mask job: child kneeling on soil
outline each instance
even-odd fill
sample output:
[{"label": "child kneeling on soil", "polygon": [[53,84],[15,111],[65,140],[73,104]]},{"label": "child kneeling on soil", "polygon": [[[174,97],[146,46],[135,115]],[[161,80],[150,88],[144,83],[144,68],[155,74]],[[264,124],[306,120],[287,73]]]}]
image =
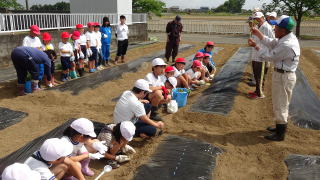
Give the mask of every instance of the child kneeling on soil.
[{"label": "child kneeling on soil", "polygon": [[[70,71],[71,78],[75,78],[76,74],[76,72],[72,69],[74,64],[74,60],[73,49],[72,45],[68,42],[70,37],[70,34],[67,32],[62,32],[61,36],[62,42],[59,43],[59,47],[61,58],[62,72],[61,77],[61,81],[65,82],[66,81],[68,80],[69,74],[69,69]],[[74,75],[75,73],[75,77]]]},{"label": "child kneeling on soil", "polygon": [[177,80],[177,87],[181,87],[188,88],[189,90],[189,85],[187,76],[185,72],[186,72],[184,68],[185,68],[186,60],[183,58],[177,58],[173,67],[175,71],[174,72],[174,76]]},{"label": "child kneeling on soil", "polygon": [[[63,135],[64,135],[61,139],[65,140],[68,143],[73,146],[73,150],[71,155],[69,158],[75,162],[77,162],[80,167],[83,174],[89,176],[93,176],[94,172],[90,170],[89,166],[90,160],[91,159],[99,159],[104,157],[104,155],[103,155],[108,148],[107,147],[102,145],[101,142],[90,143],[91,139],[96,137],[96,135],[94,131],[94,127],[93,123],[89,120],[85,118],[80,118],[74,121],[73,121],[71,125],[64,131]],[[89,153],[85,145],[85,144],[89,143],[93,145],[92,146],[91,149],[95,149],[95,151],[90,151],[94,153]],[[98,148],[100,151],[96,154]],[[103,153],[103,149],[104,147],[104,151]]]},{"label": "child kneeling on soil", "polygon": [[188,79],[189,85],[196,88],[197,87],[200,85],[204,84],[206,82],[199,80],[201,78],[201,74],[202,64],[200,61],[196,60],[194,60],[191,69],[190,69],[185,73],[188,75]]},{"label": "child kneeling on soil", "polygon": [[[108,147],[108,150],[104,155],[105,158],[111,160],[111,161],[107,162],[114,167],[112,168],[116,168],[120,166],[118,163],[122,163],[126,162],[130,160],[129,154],[133,154],[137,152],[130,146],[128,144],[133,138],[136,129],[134,124],[130,121],[123,121],[123,122],[116,124],[111,124],[105,125],[105,126],[100,132],[98,136],[98,140],[100,140],[104,145]],[[126,154],[127,155],[123,155],[122,153]],[[92,148],[88,148],[89,150]],[[94,141],[91,142],[95,143]],[[121,155],[118,154],[120,153]]]},{"label": "child kneeling on soil", "polygon": [[39,172],[41,176],[41,179],[46,180],[52,180],[65,178],[70,176],[74,176],[79,180],[83,180],[85,179],[83,175],[79,166],[72,160],[68,157],[72,152],[73,149],[71,144],[63,140],[56,138],[52,138],[46,140],[42,145],[39,150],[35,152],[32,156],[27,159],[24,163],[30,167],[30,169]]}]

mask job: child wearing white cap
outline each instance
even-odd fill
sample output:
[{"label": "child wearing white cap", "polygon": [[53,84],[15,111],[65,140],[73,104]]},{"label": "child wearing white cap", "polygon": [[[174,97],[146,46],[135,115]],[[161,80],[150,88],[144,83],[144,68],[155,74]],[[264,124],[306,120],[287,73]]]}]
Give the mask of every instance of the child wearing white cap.
[{"label": "child wearing white cap", "polygon": [[[85,145],[85,143],[89,142],[91,139],[96,137],[96,133],[94,131],[94,127],[93,123],[89,120],[85,118],[80,118],[75,120],[74,120],[71,124],[63,133],[64,136],[61,139],[66,141],[68,144],[72,145],[73,149],[70,159],[76,162],[78,162],[81,167],[81,170],[83,174],[89,176],[93,176],[94,172],[89,168],[90,159],[99,159],[104,157],[105,156],[101,154],[104,154],[108,149],[107,147],[101,144],[101,142],[96,142],[92,144],[94,149],[99,150],[101,151],[97,153],[89,153]],[[95,148],[95,147],[99,147],[100,148]]]},{"label": "child wearing white cap", "polygon": [[39,172],[33,170],[32,171],[28,165],[19,163],[15,163],[5,168],[1,176],[2,180],[41,180],[41,177]]},{"label": "child wearing white cap", "polygon": [[161,121],[156,122],[150,119],[148,115],[150,110],[148,106],[148,102],[144,99],[146,95],[153,91],[149,87],[149,82],[143,79],[140,79],[136,81],[134,86],[131,91],[125,91],[121,96],[119,100],[116,105],[113,115],[113,120],[115,124],[120,123],[124,121],[130,121],[135,124],[136,130],[135,135],[145,138],[155,136],[157,132],[157,128],[163,129],[164,125]]},{"label": "child wearing white cap", "polygon": [[104,154],[105,158],[112,160],[110,164],[115,168],[119,167],[118,163],[122,163],[130,160],[130,157],[126,155],[115,155],[121,152],[127,154],[132,154],[137,152],[132,148],[132,147],[128,145],[128,142],[130,142],[135,134],[136,127],[135,126],[131,121],[123,121],[123,122],[116,124],[111,124],[105,125],[105,126],[100,132],[97,139],[104,143],[104,145],[108,147],[108,151]]},{"label": "child wearing white cap", "polygon": [[157,121],[161,121],[162,119],[158,114],[157,109],[158,111],[158,106],[166,102],[165,101],[163,94],[162,96],[162,86],[164,86],[164,81],[165,83],[166,77],[164,76],[166,65],[167,65],[164,61],[164,60],[160,58],[157,58],[152,61],[152,72],[148,73],[145,77],[144,79],[149,82],[150,89],[153,91],[147,95],[147,101],[148,99],[151,103],[152,107],[151,106],[151,111],[150,118]]},{"label": "child wearing white cap", "polygon": [[30,169],[39,172],[41,176],[41,180],[48,180],[61,179],[68,175],[73,176],[79,180],[84,180],[84,177],[79,166],[73,161],[67,157],[71,154],[73,149],[72,145],[63,140],[56,138],[52,138],[46,140],[42,145],[39,150],[35,152],[32,156],[27,159],[24,163],[30,167]]}]

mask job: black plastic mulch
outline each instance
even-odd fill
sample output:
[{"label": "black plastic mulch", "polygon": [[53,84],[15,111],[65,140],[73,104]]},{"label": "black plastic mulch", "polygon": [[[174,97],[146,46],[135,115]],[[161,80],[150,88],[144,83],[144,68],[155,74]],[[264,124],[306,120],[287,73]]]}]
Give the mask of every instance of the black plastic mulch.
[{"label": "black plastic mulch", "polygon": [[196,140],[171,135],[166,137],[157,149],[156,153],[152,156],[148,163],[141,166],[137,169],[137,173],[133,179],[136,180],[144,180],[148,179],[159,180],[180,179],[178,180],[195,179],[213,179],[212,175],[213,170],[216,165],[216,157],[223,152],[219,147],[215,147],[210,144]]},{"label": "black plastic mulch", "polygon": [[242,78],[245,68],[248,63],[250,59],[251,53],[251,48],[246,47],[242,47],[234,54],[222,68],[220,72],[215,76],[214,80],[213,85],[204,91],[203,91],[202,95],[196,103],[191,106],[190,110],[194,112],[214,113],[218,114],[227,115],[232,109],[234,102],[234,98],[238,93],[237,89],[238,85]]},{"label": "black plastic mulch", "polygon": [[285,161],[289,171],[288,180],[319,180],[320,178],[320,156],[303,155],[299,155],[293,154],[294,155],[289,155]]},{"label": "black plastic mulch", "polygon": [[14,111],[7,108],[0,107],[0,130],[4,129],[19,122],[28,115],[27,113],[19,111]]}]

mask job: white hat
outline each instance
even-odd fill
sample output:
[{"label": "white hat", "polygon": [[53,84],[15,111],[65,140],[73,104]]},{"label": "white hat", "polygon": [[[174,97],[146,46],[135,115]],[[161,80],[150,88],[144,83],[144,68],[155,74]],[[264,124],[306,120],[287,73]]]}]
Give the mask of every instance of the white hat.
[{"label": "white hat", "polygon": [[149,85],[149,83],[147,81],[143,79],[140,79],[136,81],[134,85],[134,87],[138,88],[138,89],[150,92],[152,92],[152,90],[150,90]]},{"label": "white hat", "polygon": [[277,13],[275,12],[271,12],[270,15],[271,16],[276,18],[277,17]]},{"label": "white hat", "polygon": [[272,14],[269,12],[268,12],[264,15],[269,16]]},{"label": "white hat", "polygon": [[256,12],[254,13],[253,14],[253,18],[259,18],[264,17],[263,13],[261,12]]},{"label": "white hat", "polygon": [[29,166],[25,164],[17,163],[15,163],[5,168],[2,174],[2,180],[40,180],[41,178],[40,173],[36,171],[31,170]]},{"label": "white hat", "polygon": [[168,80],[173,87],[176,88],[177,84],[177,79],[174,77],[169,77]]},{"label": "white hat", "polygon": [[164,60],[160,58],[156,58],[152,61],[152,65],[153,67],[156,66],[166,66],[167,65],[164,61]]},{"label": "white hat", "polygon": [[64,140],[56,138],[50,138],[52,139],[47,139],[42,145],[39,151],[42,158],[47,161],[54,161],[62,157],[65,157],[71,154],[73,150],[73,145]]},{"label": "white hat", "polygon": [[89,120],[85,118],[79,118],[72,122],[73,123],[69,126],[78,132],[84,135],[87,135],[91,137],[96,137],[96,133],[94,131],[94,127],[93,123]]},{"label": "white hat", "polygon": [[127,141],[131,141],[132,140],[135,133],[136,128],[134,124],[130,121],[123,121],[122,123],[121,121],[120,127],[120,131],[122,135]]},{"label": "white hat", "polygon": [[261,10],[261,8],[257,7],[253,9],[253,12],[260,12]]}]

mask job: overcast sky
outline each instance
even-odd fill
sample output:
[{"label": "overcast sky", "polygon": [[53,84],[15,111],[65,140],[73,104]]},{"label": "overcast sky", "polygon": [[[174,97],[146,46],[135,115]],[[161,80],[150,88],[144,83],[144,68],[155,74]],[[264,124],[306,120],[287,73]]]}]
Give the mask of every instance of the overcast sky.
[{"label": "overcast sky", "polygon": [[[176,6],[178,6],[183,9],[188,8],[198,8],[202,6],[207,6],[211,8],[214,7],[216,7],[224,3],[227,0],[161,0],[166,3],[167,7]],[[262,7],[260,6],[264,3],[269,3],[272,1],[270,0],[246,0],[246,2],[243,8],[246,9],[252,9],[256,7]],[[70,2],[70,0],[29,0],[29,6],[31,6],[34,4],[45,4],[54,3],[62,1]],[[23,5],[25,5],[25,0],[16,0]]]}]

